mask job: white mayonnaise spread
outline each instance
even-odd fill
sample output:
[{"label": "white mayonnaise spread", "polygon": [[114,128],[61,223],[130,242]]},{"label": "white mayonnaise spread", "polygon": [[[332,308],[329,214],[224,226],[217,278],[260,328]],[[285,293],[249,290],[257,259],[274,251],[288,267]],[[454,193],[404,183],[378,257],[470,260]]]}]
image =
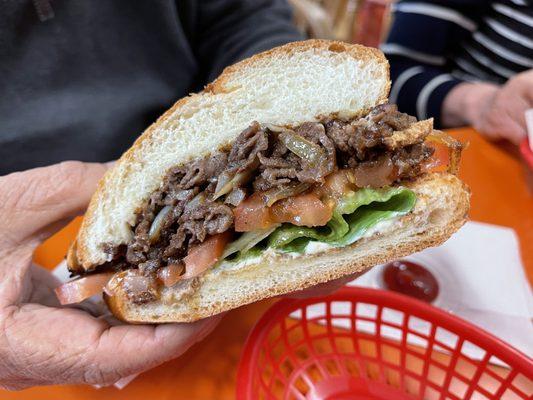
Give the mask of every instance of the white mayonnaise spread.
[{"label": "white mayonnaise spread", "polygon": [[[299,256],[301,254],[294,252],[286,253],[282,253],[270,248],[258,256],[245,258],[244,260],[237,262],[233,262],[223,261],[215,267],[216,272],[229,271],[236,271],[245,267],[265,260],[265,258],[272,257],[282,254],[285,257],[289,257],[294,258]],[[388,230],[397,223],[398,219],[391,219],[389,220],[381,221],[367,231],[361,238],[367,238]],[[335,247],[326,243],[314,241],[310,241],[306,247],[303,254],[308,255],[320,253]]]},{"label": "white mayonnaise spread", "polygon": [[334,247],[326,243],[314,241],[310,241],[305,248],[304,253],[305,254],[307,255],[322,252],[329,249]]},{"label": "white mayonnaise spread", "polygon": [[398,221],[397,217],[392,219],[386,220],[385,220],[378,223],[377,224],[366,231],[361,238],[367,238],[372,236],[376,234],[380,234],[388,230],[394,226]]}]

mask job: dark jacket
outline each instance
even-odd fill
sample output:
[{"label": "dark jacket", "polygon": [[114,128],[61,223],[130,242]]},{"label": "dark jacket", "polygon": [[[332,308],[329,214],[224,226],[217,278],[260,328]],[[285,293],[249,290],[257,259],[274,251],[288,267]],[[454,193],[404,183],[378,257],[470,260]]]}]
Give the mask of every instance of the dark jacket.
[{"label": "dark jacket", "polygon": [[0,2],[0,175],[70,159],[89,161],[105,161],[117,158],[151,122],[179,98],[202,87],[217,76],[226,66],[260,51],[300,38],[291,21],[290,9],[284,0],[146,0],[141,1],[113,0],[100,1],[88,0],[21,1]]}]

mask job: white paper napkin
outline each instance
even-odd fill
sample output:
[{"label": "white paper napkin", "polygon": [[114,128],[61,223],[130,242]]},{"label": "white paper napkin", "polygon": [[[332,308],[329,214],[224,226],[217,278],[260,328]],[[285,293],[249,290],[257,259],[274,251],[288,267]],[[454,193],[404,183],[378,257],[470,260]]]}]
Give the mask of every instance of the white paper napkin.
[{"label": "white paper napkin", "polygon": [[[529,356],[533,356],[533,326],[531,321],[533,306],[531,291],[520,258],[518,240],[513,229],[476,222],[468,222],[444,244],[436,248],[431,248],[404,258],[424,265],[435,275],[440,285],[439,295],[433,304],[459,316],[468,321],[481,327]],[[381,277],[383,266],[377,266],[347,285],[352,286],[360,286],[383,288]],[[480,359],[485,353],[478,348],[466,343],[462,352],[475,359]],[[456,339],[453,335],[443,335],[439,339],[452,347]],[[320,311],[319,307],[307,309],[310,317],[319,317]],[[386,335],[392,339],[400,339],[396,332]],[[424,329],[422,320],[417,328]],[[421,344],[414,338],[412,344]]]}]

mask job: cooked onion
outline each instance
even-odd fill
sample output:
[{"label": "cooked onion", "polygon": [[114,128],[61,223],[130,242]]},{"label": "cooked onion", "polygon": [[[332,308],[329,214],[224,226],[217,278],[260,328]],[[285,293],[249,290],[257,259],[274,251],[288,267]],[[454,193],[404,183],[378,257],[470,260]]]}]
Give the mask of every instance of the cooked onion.
[{"label": "cooked onion", "polygon": [[184,211],[188,211],[191,210],[195,208],[199,205],[205,202],[205,196],[204,192],[200,192],[189,202],[186,205],[184,209]]},{"label": "cooked onion", "polygon": [[165,267],[158,269],[157,273],[158,279],[162,282],[165,287],[170,287],[176,284],[181,278],[181,276],[184,271],[184,264],[170,264]]},{"label": "cooked onion", "polygon": [[268,228],[254,231],[252,231],[243,233],[237,240],[229,244],[226,248],[221,258],[223,259],[239,251],[245,252],[249,250],[258,243],[270,235],[275,229],[282,224],[275,224]]},{"label": "cooked onion", "polygon": [[268,208],[278,201],[285,198],[297,195],[307,190],[311,185],[307,183],[300,182],[287,185],[278,186],[267,191],[262,194],[262,198],[263,202]]},{"label": "cooked onion", "polygon": [[213,197],[213,201],[226,194],[231,192],[235,187],[241,186],[247,183],[252,177],[256,166],[252,165],[247,170],[237,173],[232,178],[227,171],[224,172],[219,176]]},{"label": "cooked onion", "polygon": [[449,159],[448,172],[456,175],[458,172],[459,164],[461,156],[461,153],[465,146],[461,142],[449,135],[444,132],[436,130],[433,130],[427,137],[427,141],[431,141],[445,145],[449,148],[450,152]]},{"label": "cooked onion", "polygon": [[308,140],[292,131],[287,130],[279,134],[278,137],[280,140],[288,149],[299,157],[305,160],[313,167],[318,167],[327,163],[327,159],[325,151],[318,145]]},{"label": "cooked onion", "polygon": [[122,271],[114,275],[105,286],[103,290],[107,296],[114,296],[118,289],[121,288],[126,292],[128,296],[133,298],[149,294],[153,296],[157,295],[157,286],[154,278],[145,276],[137,269],[129,269],[131,270]]},{"label": "cooked onion", "polygon": [[161,233],[162,224],[165,219],[172,209],[172,207],[167,205],[161,209],[155,218],[151,225],[148,233],[149,241],[152,243],[156,242],[159,238]]},{"label": "cooked onion", "polygon": [[63,284],[55,289],[56,295],[62,305],[77,303],[82,301],[94,295],[101,293],[104,287],[112,277],[115,274],[111,272],[107,273],[99,273],[86,276]]},{"label": "cooked onion", "polygon": [[235,187],[237,188],[233,188],[231,192],[227,195],[225,199],[225,203],[229,204],[235,207],[239,205],[244,199],[246,196],[246,192],[243,188]]}]

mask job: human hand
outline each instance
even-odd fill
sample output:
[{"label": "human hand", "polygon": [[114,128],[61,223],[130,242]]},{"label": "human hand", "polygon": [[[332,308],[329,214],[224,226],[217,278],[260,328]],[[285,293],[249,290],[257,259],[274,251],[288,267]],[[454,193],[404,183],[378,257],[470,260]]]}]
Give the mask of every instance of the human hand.
[{"label": "human hand", "polygon": [[60,283],[47,271],[32,264],[32,253],[42,241],[66,224],[71,218],[83,212],[100,178],[106,170],[105,165],[74,162],[65,163],[0,177],[0,387],[12,390],[22,389],[37,385],[78,383],[109,385],[126,376],[144,371],[178,356],[209,333],[219,321],[219,316],[189,324],[145,325],[128,325],[112,326],[106,320],[94,317],[81,309],[60,307],[52,290]]},{"label": "human hand", "polygon": [[485,83],[464,83],[457,86],[449,93],[443,104],[442,118],[444,126],[456,126],[467,123],[491,140],[506,139],[518,145],[527,133],[525,118],[525,111],[533,107],[533,70],[529,70],[515,76],[502,86]]}]

